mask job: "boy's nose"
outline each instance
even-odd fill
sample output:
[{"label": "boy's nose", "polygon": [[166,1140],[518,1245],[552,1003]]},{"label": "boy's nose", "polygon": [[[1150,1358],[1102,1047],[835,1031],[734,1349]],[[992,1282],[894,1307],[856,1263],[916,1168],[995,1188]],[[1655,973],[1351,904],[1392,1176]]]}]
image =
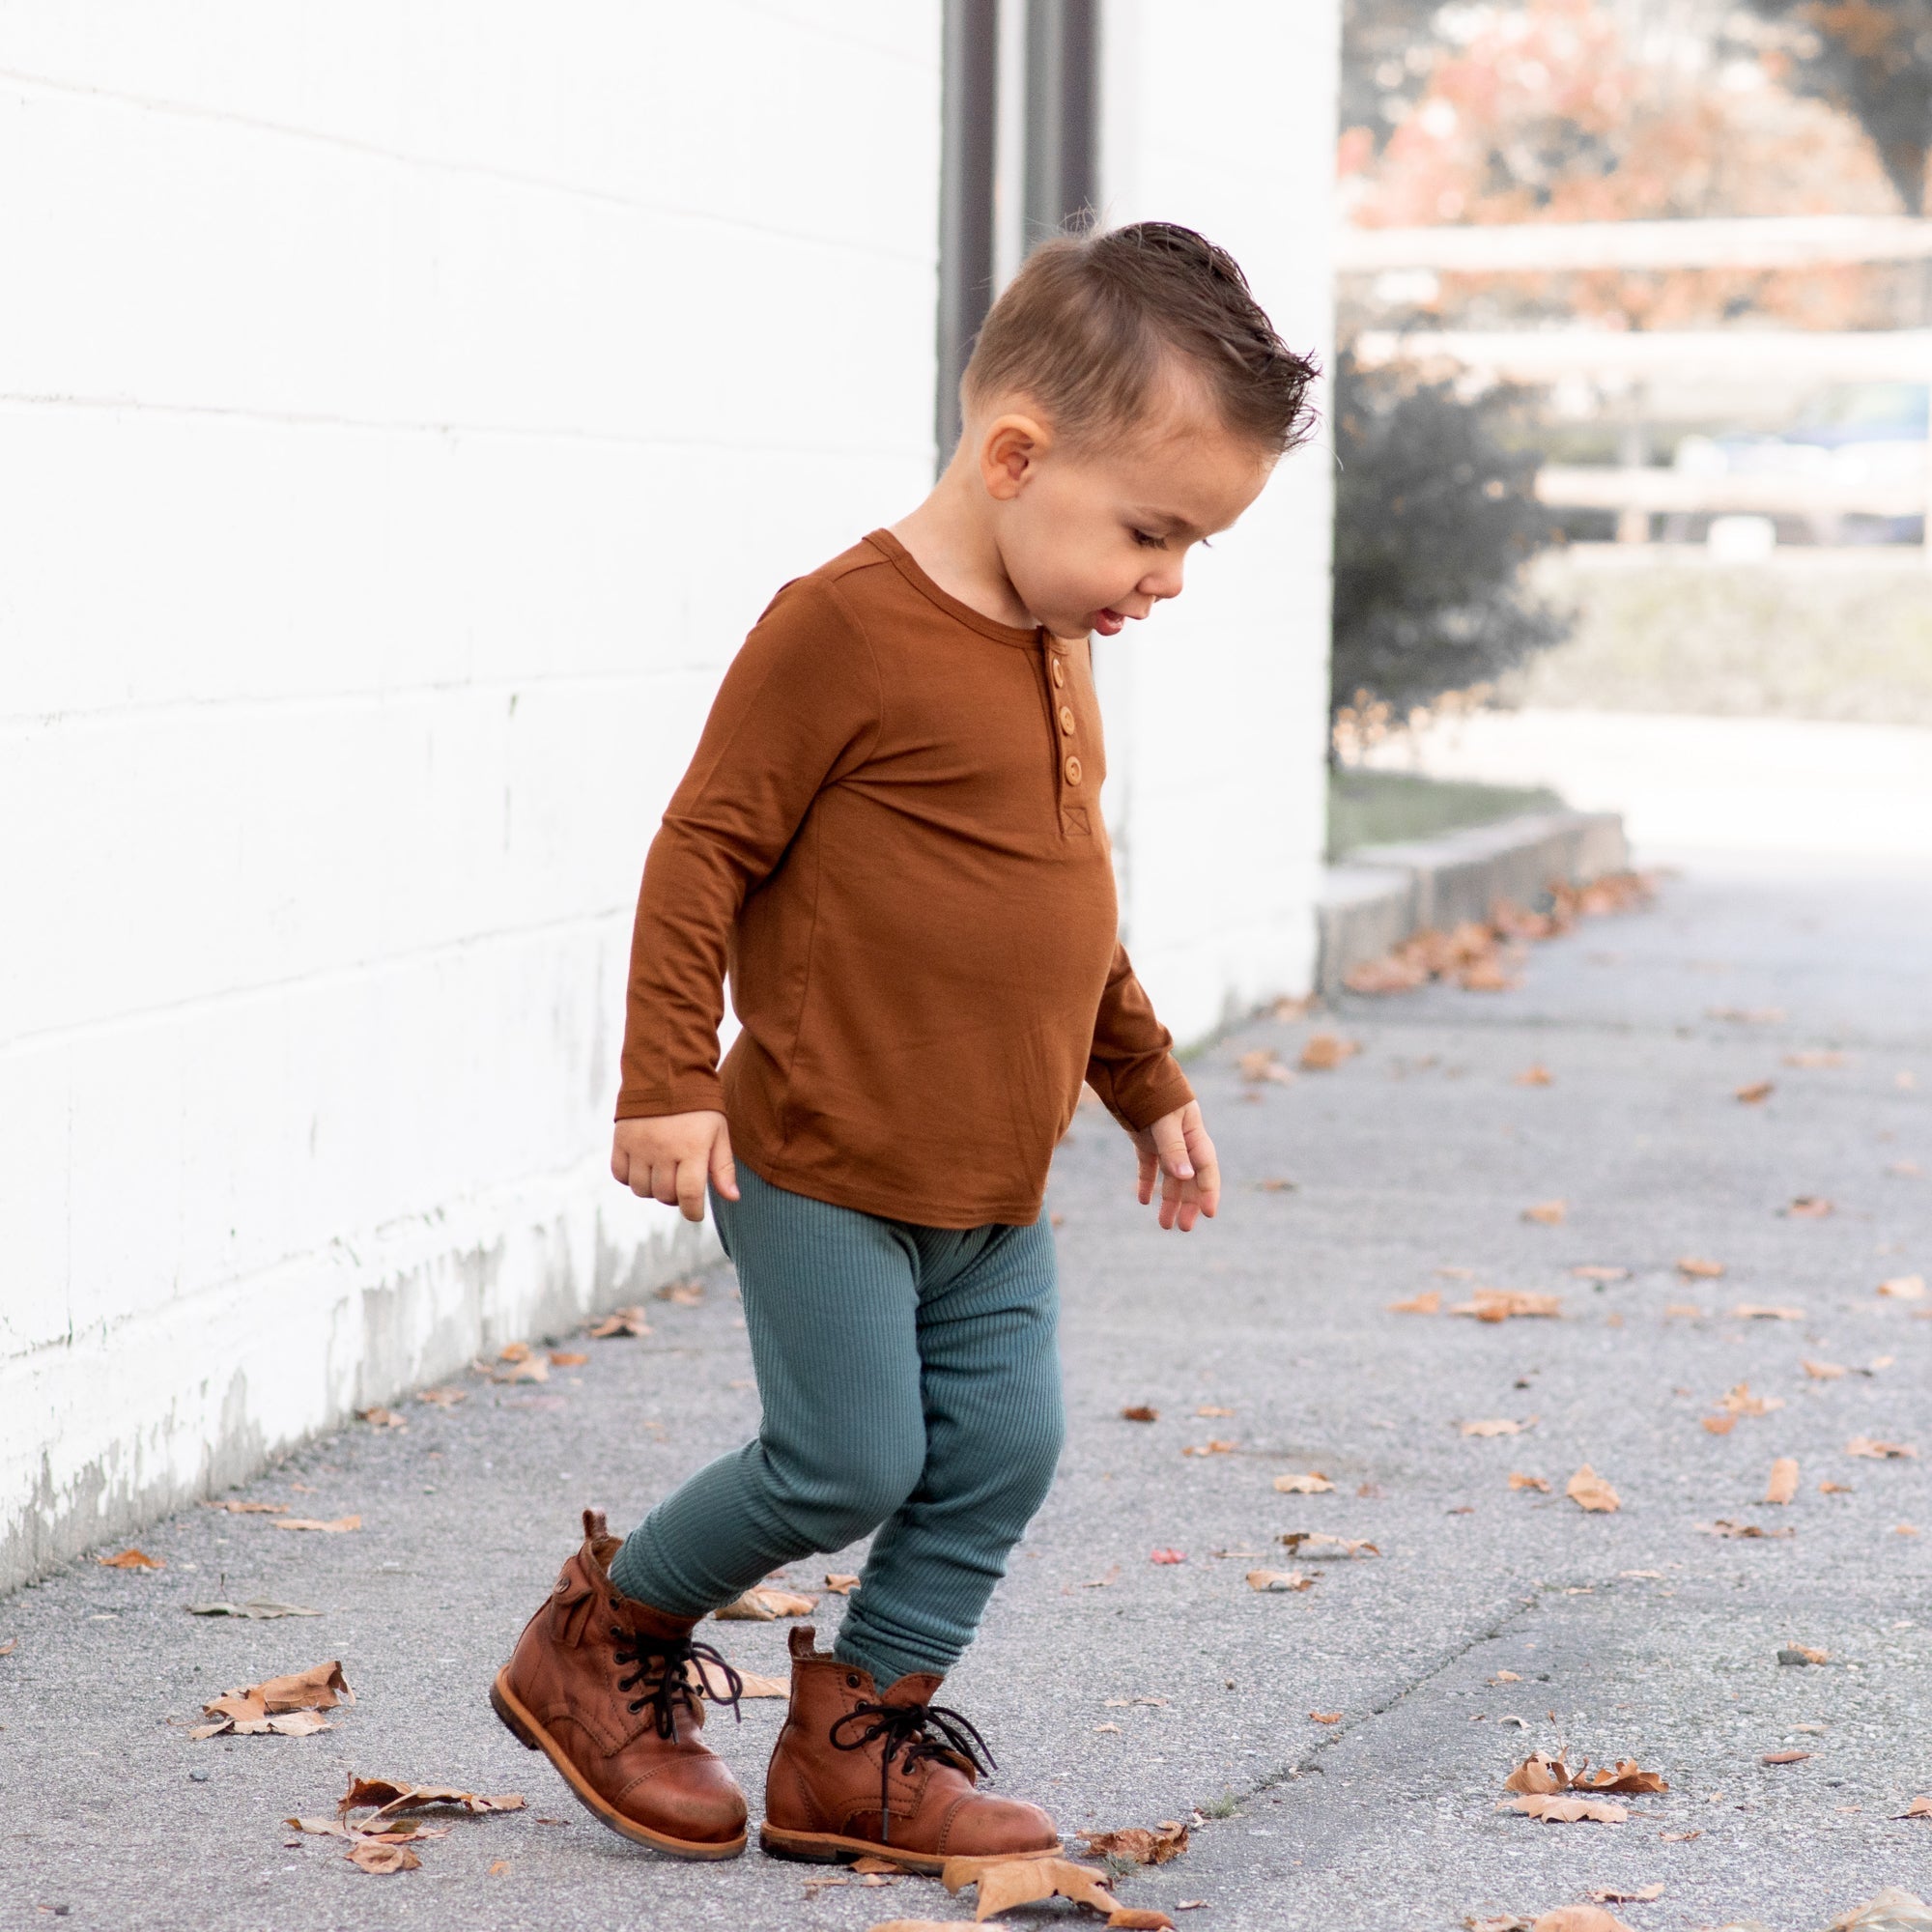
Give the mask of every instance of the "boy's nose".
[{"label": "boy's nose", "polygon": [[1136,586],[1137,592],[1157,601],[1178,596],[1182,588],[1183,567],[1179,559],[1175,559],[1171,564],[1147,574]]}]

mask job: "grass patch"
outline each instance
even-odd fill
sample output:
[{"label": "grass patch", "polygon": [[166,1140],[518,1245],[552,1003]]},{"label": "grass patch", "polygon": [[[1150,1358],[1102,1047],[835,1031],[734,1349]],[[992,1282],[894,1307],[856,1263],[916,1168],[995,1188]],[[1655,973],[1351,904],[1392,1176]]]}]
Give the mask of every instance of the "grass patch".
[{"label": "grass patch", "polygon": [[1563,802],[1554,791],[1432,779],[1397,772],[1345,768],[1330,770],[1328,793],[1328,855],[1331,861],[1362,846],[1420,839],[1521,814],[1563,810]]}]

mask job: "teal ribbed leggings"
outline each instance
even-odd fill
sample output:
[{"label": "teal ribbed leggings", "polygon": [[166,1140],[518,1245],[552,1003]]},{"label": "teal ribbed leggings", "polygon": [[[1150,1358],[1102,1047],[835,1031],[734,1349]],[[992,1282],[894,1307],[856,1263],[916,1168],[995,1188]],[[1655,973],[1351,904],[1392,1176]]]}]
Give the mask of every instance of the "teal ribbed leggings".
[{"label": "teal ribbed leggings", "polygon": [[907,1672],[948,1673],[968,1645],[1008,1555],[1049,1489],[1063,1438],[1054,1247],[1046,1222],[948,1231],[881,1218],[779,1189],[739,1161],[739,1203],[710,1195],[717,1225],[736,1270],[763,1411],[757,1438],[700,1469],[652,1510],[611,1561],[611,1578],[622,1592],[674,1615],[699,1616],[730,1601],[780,1566],[878,1531],[836,1641],[840,1659],[871,1672],[881,1689]]}]

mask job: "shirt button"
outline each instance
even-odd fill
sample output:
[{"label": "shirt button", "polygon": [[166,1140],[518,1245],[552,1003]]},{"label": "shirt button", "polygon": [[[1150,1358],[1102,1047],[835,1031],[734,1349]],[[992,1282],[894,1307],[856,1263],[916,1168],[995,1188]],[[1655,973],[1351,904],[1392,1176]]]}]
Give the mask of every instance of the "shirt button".
[{"label": "shirt button", "polygon": [[1070,754],[1065,759],[1064,770],[1066,782],[1070,785],[1079,785],[1082,778],[1082,767],[1078,757]]},{"label": "shirt button", "polygon": [[1061,659],[1055,657],[1050,660],[1052,680],[1056,688],[1064,687],[1065,680],[1065,667]]},{"label": "shirt button", "polygon": [[1062,704],[1058,713],[1059,724],[1064,734],[1071,736],[1075,728],[1075,719],[1070,707]]}]

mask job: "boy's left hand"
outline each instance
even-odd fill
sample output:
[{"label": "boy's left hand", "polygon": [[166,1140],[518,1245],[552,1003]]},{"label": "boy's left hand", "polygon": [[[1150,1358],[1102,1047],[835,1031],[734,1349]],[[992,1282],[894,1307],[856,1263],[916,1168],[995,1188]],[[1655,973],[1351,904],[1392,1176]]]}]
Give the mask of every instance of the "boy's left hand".
[{"label": "boy's left hand", "polygon": [[1138,1199],[1143,1206],[1152,1201],[1156,1173],[1160,1178],[1159,1226],[1165,1231],[1178,1225],[1182,1233],[1190,1231],[1199,1215],[1215,1216],[1220,1186],[1216,1151],[1207,1132],[1199,1104],[1192,1101],[1132,1135],[1138,1155]]}]

